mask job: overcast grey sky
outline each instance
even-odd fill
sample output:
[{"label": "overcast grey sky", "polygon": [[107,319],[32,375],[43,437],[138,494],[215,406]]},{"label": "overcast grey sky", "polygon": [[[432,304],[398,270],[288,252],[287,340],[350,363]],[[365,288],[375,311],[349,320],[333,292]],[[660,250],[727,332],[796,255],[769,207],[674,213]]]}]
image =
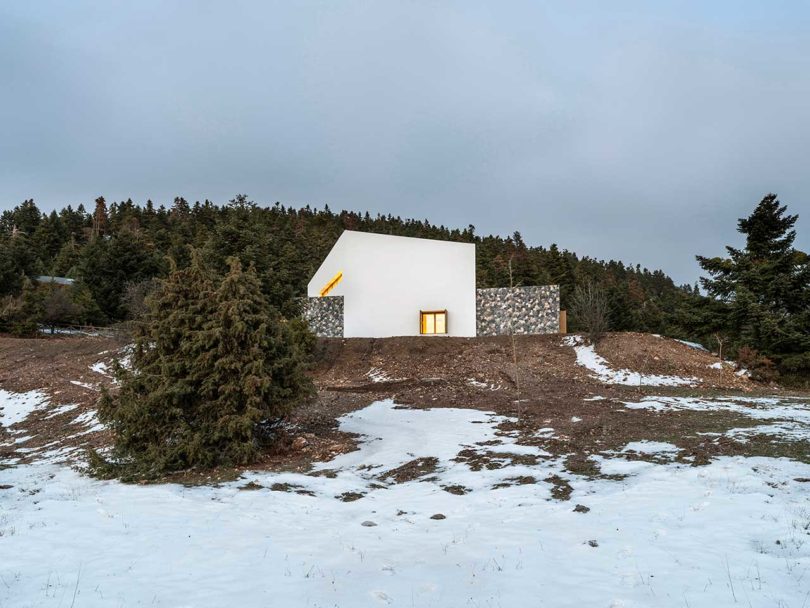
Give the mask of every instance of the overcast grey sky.
[{"label": "overcast grey sky", "polygon": [[221,203],[243,191],[259,203],[307,204],[387,213],[507,235],[518,229],[529,244],[557,244],[581,254],[662,268],[680,282],[692,282],[699,276],[693,254],[718,255],[724,244],[740,242],[734,224],[771,190],[800,215],[798,246],[810,250],[810,3],[770,1],[589,2],[359,1],[61,1],[8,1],[0,3],[0,206],[5,210],[32,196],[43,209],[106,198],[169,203],[175,195]]}]

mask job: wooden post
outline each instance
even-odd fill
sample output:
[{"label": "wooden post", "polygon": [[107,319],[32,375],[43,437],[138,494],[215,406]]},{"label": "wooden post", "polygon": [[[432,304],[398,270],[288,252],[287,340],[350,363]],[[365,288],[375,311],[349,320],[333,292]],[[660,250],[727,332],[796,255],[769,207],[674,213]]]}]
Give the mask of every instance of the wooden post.
[{"label": "wooden post", "polygon": [[560,310],[559,317],[559,331],[562,335],[567,333],[567,310]]}]

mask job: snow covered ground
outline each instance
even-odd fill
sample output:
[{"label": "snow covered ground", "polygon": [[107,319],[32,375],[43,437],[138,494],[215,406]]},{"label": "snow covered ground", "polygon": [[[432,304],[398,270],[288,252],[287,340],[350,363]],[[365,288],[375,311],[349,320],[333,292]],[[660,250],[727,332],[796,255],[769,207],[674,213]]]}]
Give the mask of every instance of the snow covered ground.
[{"label": "snow covered ground", "polygon": [[47,396],[43,393],[39,391],[32,391],[25,393],[15,393],[0,389],[0,426],[8,428],[26,419],[30,413],[47,405]]},{"label": "snow covered ground", "polygon": [[625,402],[624,407],[631,409],[649,409],[657,411],[684,410],[729,412],[742,415],[751,419],[763,421],[764,424],[751,427],[730,429],[724,433],[704,433],[712,435],[731,437],[738,441],[747,441],[751,436],[762,435],[794,441],[810,441],[810,405],[806,400],[789,397],[737,397],[715,398],[680,397],[647,397],[637,402]]},{"label": "snow covered ground", "polygon": [[758,420],[784,420],[802,423],[810,428],[810,406],[805,399],[792,397],[732,397],[716,398],[694,397],[668,397],[646,397],[637,402],[624,402],[624,406],[630,409],[650,409],[658,411],[675,410],[718,411],[727,411],[743,415]]},{"label": "snow covered ground", "polygon": [[[320,465],[310,474],[256,472],[219,487],[141,486],[94,480],[49,460],[1,470],[0,497],[0,606],[410,606],[623,606],[800,606],[810,598],[810,481],[810,466],[785,459],[723,458],[703,468],[624,459],[621,454],[596,458],[604,473],[626,475],[623,480],[587,479],[566,473],[560,461],[535,447],[521,445],[498,428],[504,417],[466,409],[411,410],[383,401],[342,417],[341,429],[362,435],[360,449]],[[435,458],[436,469],[419,479],[397,484],[388,471],[419,458]],[[454,458],[466,447],[479,453],[492,452],[503,468],[474,471]],[[656,455],[664,463],[678,448],[669,443],[635,442],[625,446],[628,453]],[[642,402],[651,407],[745,407],[734,400],[710,406],[694,401],[657,399]],[[806,403],[762,402],[794,422],[803,421]],[[574,490],[570,501],[551,500],[551,474],[567,479]],[[42,396],[5,394],[2,402],[23,403],[29,409],[42,406]],[[528,475],[538,482],[496,487]],[[272,484],[284,484],[291,492],[271,491]],[[25,418],[21,405],[9,419]],[[346,492],[363,498],[344,503]],[[463,495],[444,491],[450,487],[463,488]]]},{"label": "snow covered ground", "polygon": [[698,384],[698,379],[693,377],[683,377],[666,375],[644,374],[624,369],[616,370],[612,369],[604,358],[597,354],[592,344],[585,344],[580,336],[573,335],[564,338],[563,344],[574,348],[577,358],[577,364],[591,371],[591,376],[607,384],[613,384],[637,386],[689,386]]}]

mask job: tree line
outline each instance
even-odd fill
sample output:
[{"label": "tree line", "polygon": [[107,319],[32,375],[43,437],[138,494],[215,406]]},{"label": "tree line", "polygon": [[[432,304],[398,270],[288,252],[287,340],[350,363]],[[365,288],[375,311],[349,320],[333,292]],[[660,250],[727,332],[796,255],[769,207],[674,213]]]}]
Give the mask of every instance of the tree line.
[{"label": "tree line", "polygon": [[[608,330],[650,332],[700,342],[716,350],[722,343],[725,356],[741,357],[764,374],[781,374],[799,379],[810,371],[808,256],[794,248],[796,216],[787,214],[774,195],[766,196],[749,218],[740,219],[738,229],[747,238],[744,249],[728,248],[727,258],[697,258],[707,275],[703,280],[703,294],[697,285],[677,285],[663,271],[583,257],[552,244],[548,247],[527,245],[518,231],[507,237],[477,234],[474,227],[452,228],[395,216],[280,205],[258,206],[241,194],[222,207],[207,201],[191,204],[179,196],[169,205],[137,204],[130,200],[110,203],[100,196],[89,211],[82,204],[44,213],[29,199],[0,215],[0,331],[31,332],[40,324],[76,323],[101,325],[120,322],[143,314],[144,298],[157,279],[165,279],[172,269],[187,269],[194,249],[211,273],[226,276],[230,257],[253,269],[266,303],[287,319],[298,315],[298,297],[305,294],[308,280],[344,229],[475,243],[478,287],[499,287],[515,285],[560,284],[562,309],[572,309],[568,326],[574,331],[587,329],[587,314],[576,314],[583,292],[604,303],[603,326]],[[68,296],[57,287],[38,288],[32,279],[40,274],[76,278]]]}]

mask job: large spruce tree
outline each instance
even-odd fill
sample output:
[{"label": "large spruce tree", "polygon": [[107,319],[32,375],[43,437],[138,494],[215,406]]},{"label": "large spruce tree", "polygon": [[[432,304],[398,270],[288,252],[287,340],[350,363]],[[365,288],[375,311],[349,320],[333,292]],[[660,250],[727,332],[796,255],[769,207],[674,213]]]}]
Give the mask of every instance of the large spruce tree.
[{"label": "large spruce tree", "polygon": [[206,370],[201,387],[202,406],[200,412],[204,425],[200,439],[204,452],[216,454],[218,461],[233,464],[250,463],[258,453],[258,425],[272,423],[281,419],[298,403],[309,394],[310,382],[305,372],[305,354],[291,325],[266,301],[254,268],[244,271],[238,258],[230,258],[228,272],[215,295],[215,310],[199,339],[205,346],[197,361],[197,369]]},{"label": "large spruce tree", "polygon": [[786,214],[786,206],[781,205],[775,194],[769,194],[759,204],[750,216],[739,220],[738,231],[746,236],[745,248],[739,249],[727,246],[728,257],[709,258],[697,256],[698,263],[710,276],[700,281],[709,295],[726,304],[716,318],[717,327],[733,337],[734,347],[748,346],[775,360],[783,370],[798,373],[810,372],[810,260],[806,254],[792,247],[796,236],[794,226],[799,216]]},{"label": "large spruce tree", "polygon": [[112,460],[94,459],[97,473],[133,478],[148,478],[187,468],[247,464],[258,455],[260,423],[283,416],[291,406],[308,395],[310,384],[304,372],[304,354],[284,319],[266,304],[253,269],[244,272],[237,260],[231,260],[230,272],[218,285],[196,250],[187,269],[173,270],[150,301],[146,321],[138,332],[130,370],[121,372],[121,388],[117,395],[104,394],[99,411],[100,419],[111,426],[117,440]]}]

